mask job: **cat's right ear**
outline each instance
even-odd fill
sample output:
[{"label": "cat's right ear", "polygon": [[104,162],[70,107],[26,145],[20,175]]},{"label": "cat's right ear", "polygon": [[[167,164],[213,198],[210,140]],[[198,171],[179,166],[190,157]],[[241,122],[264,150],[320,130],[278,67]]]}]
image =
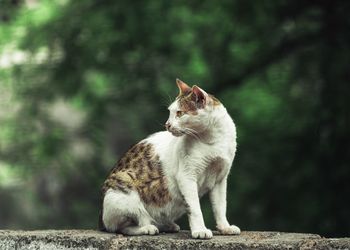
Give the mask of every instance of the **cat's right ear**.
[{"label": "cat's right ear", "polygon": [[191,91],[191,87],[190,87],[185,83],[179,79],[176,79],[176,82],[179,89],[179,96],[187,93]]}]

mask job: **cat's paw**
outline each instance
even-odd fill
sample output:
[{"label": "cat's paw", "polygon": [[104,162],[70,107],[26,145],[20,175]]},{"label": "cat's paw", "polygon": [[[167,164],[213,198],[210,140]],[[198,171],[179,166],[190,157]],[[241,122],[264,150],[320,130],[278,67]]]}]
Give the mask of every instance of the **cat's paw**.
[{"label": "cat's paw", "polygon": [[196,230],[191,232],[192,238],[201,239],[208,239],[212,238],[213,235],[211,230],[205,228],[201,230]]},{"label": "cat's paw", "polygon": [[150,235],[154,235],[159,234],[159,231],[157,227],[153,225],[145,225],[147,226],[143,226],[140,230],[142,231],[142,234]]},{"label": "cat's paw", "polygon": [[171,225],[170,231],[171,229],[171,232],[179,232],[180,230],[180,226],[178,224],[174,223]]},{"label": "cat's paw", "polygon": [[217,228],[220,232],[221,234],[226,235],[239,235],[241,232],[240,228],[234,225],[229,225],[231,226],[222,227],[218,226]]},{"label": "cat's paw", "polygon": [[171,233],[175,233],[180,231],[180,226],[175,223],[172,223],[168,224],[159,226],[160,231],[162,232]]}]

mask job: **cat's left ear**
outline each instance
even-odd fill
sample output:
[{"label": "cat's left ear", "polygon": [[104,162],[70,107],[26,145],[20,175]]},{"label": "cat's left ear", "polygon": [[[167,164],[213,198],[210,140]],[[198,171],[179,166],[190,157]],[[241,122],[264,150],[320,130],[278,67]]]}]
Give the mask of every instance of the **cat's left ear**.
[{"label": "cat's left ear", "polygon": [[208,94],[202,89],[200,88],[196,85],[195,84],[192,88],[192,92],[195,99],[195,102],[200,106],[198,107],[203,108],[205,106]]},{"label": "cat's left ear", "polygon": [[176,82],[179,89],[179,96],[187,93],[191,91],[191,88],[184,82],[179,79],[176,79]]}]

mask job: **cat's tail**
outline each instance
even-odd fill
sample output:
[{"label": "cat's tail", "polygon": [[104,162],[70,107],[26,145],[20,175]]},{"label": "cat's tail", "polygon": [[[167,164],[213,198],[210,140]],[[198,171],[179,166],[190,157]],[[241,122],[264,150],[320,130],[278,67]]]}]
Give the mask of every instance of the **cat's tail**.
[{"label": "cat's tail", "polygon": [[104,195],[102,191],[101,192],[100,201],[101,207],[99,212],[98,223],[98,229],[101,231],[107,231],[107,230],[104,224],[103,219],[103,212],[104,208],[103,203],[103,199]]},{"label": "cat's tail", "polygon": [[107,230],[103,222],[103,218],[102,220],[103,214],[103,206],[102,204],[102,208],[99,213],[98,229],[101,231],[107,231]]}]

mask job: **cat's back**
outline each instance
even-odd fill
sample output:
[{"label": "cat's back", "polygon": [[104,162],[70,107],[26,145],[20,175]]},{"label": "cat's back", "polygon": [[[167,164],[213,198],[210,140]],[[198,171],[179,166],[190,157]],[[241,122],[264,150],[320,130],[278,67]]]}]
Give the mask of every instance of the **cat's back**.
[{"label": "cat's back", "polygon": [[175,137],[170,133],[167,131],[160,131],[162,132],[158,132],[151,135],[142,141],[143,142],[153,145],[157,151],[157,153],[161,153],[161,149],[169,146],[172,141],[173,141]]}]

